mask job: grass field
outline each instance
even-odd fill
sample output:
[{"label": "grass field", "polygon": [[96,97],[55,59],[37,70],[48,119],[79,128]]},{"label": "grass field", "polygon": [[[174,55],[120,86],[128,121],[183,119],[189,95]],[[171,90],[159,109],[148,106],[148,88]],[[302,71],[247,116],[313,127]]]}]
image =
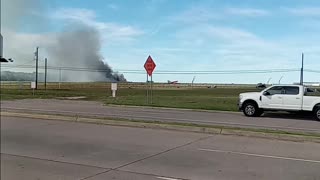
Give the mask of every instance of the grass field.
[{"label": "grass field", "polygon": [[179,108],[198,109],[213,110],[234,111],[238,111],[237,107],[238,95],[243,92],[259,91],[259,90],[251,87],[205,88],[166,88],[168,89],[160,88],[153,90],[153,104],[146,104],[146,90],[142,88],[120,88],[117,92],[117,97],[112,99],[110,88],[101,88],[92,85],[87,87],[78,88],[74,88],[74,86],[70,86],[65,89],[55,90],[36,90],[34,97],[31,89],[23,89],[19,90],[5,87],[1,89],[2,100],[37,98],[45,99],[58,98],[71,97],[84,96],[84,100],[100,101],[106,104],[123,105],[146,106]]},{"label": "grass field", "polygon": [[[252,89],[186,89],[182,90],[154,90],[153,95],[153,102],[152,106],[165,107],[172,107],[183,108],[196,109],[217,110],[236,111],[237,109],[238,93],[243,92],[252,91]],[[141,89],[124,89],[119,91],[119,96],[116,98],[108,98],[104,101],[109,104],[116,104],[139,105],[146,106],[146,91]]]},{"label": "grass field", "polygon": [[170,90],[158,89],[153,91],[153,104],[146,104],[146,89],[134,89],[124,88],[118,90],[116,99],[111,97],[111,92],[107,90],[101,89],[62,90],[46,90],[48,91],[40,90],[36,91],[34,97],[31,90],[2,89],[2,100],[24,99],[31,98],[39,98],[44,99],[83,96],[87,97],[83,100],[91,100],[104,102],[105,104],[126,105],[146,106],[147,105],[151,106],[164,107],[181,108],[198,109],[215,110],[236,111],[237,107],[238,94],[242,92],[254,91],[255,89],[224,88],[222,89],[217,88],[213,89],[178,89]]}]

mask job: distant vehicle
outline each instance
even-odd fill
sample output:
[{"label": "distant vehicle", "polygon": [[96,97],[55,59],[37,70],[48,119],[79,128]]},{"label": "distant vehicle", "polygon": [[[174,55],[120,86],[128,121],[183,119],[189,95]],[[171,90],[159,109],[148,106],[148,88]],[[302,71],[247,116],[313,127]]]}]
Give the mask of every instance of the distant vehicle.
[{"label": "distant vehicle", "polygon": [[178,84],[178,81],[172,81],[168,80],[168,84]]},{"label": "distant vehicle", "polygon": [[276,85],[270,87],[266,89],[261,92],[241,93],[239,96],[239,109],[242,110],[245,115],[251,117],[257,117],[262,115],[266,111],[280,111],[297,112],[302,111],[309,112],[313,112],[316,120],[320,121],[320,96],[307,96],[306,94],[312,90],[303,86],[299,85]]},{"label": "distant vehicle", "polygon": [[262,89],[266,88],[266,85],[262,83],[258,83],[256,86],[256,88]]}]

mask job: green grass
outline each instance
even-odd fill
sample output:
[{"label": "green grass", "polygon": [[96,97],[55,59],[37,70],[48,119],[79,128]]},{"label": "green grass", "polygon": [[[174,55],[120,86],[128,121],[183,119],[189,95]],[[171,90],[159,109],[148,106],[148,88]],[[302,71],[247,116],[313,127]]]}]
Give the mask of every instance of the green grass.
[{"label": "green grass", "polygon": [[40,90],[36,91],[34,97],[31,90],[2,89],[2,100],[24,99],[28,99],[32,98],[36,99],[44,99],[79,96],[86,96],[85,100],[101,101],[107,104],[123,105],[148,106],[178,108],[198,109],[213,110],[237,111],[238,94],[242,92],[257,91],[256,89],[225,88],[199,89],[173,89],[169,90],[157,89],[153,91],[153,104],[146,104],[146,89],[136,89],[122,88],[118,90],[116,99],[111,97],[111,92],[105,89],[82,89],[46,90],[48,91]]},{"label": "green grass", "polygon": [[[238,94],[241,92],[253,91],[249,89],[190,89],[185,89],[183,90],[154,90],[153,95],[153,104],[150,106],[181,108],[196,109],[215,110],[236,111],[237,109]],[[141,89],[127,89],[118,91],[118,98],[108,98],[104,101],[108,104],[114,104],[123,105],[121,104],[144,106],[148,105],[146,102],[146,91]]]},{"label": "green grass", "polygon": [[192,89],[188,88],[158,88],[153,91],[153,104],[146,104],[146,90],[141,87],[139,88],[120,88],[117,92],[117,97],[112,99],[111,94],[110,87],[104,87],[97,83],[98,84],[90,84],[89,86],[85,86],[85,84],[80,84],[82,87],[75,87],[76,84],[64,85],[65,89],[57,90],[59,89],[41,90],[37,90],[34,96],[31,89],[23,89],[19,90],[16,88],[2,87],[1,92],[1,96],[2,100],[27,99],[33,98],[34,99],[46,99],[68,97],[83,96],[87,97],[84,100],[100,101],[106,104],[123,105],[146,106],[177,108],[199,109],[210,110],[237,111],[237,107],[238,95],[243,92],[261,91],[254,88],[240,88],[234,87],[224,88],[220,87],[216,88],[196,88]]}]

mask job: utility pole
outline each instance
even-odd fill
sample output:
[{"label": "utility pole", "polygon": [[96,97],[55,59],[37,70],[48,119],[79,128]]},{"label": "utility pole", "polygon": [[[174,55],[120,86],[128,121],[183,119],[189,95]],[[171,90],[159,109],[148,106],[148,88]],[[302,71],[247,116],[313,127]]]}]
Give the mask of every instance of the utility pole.
[{"label": "utility pole", "polygon": [[193,89],[194,83],[196,76],[194,76],[192,80],[191,88],[192,87]]},{"label": "utility pole", "polygon": [[272,78],[270,77],[267,82],[267,86],[268,85]]},{"label": "utility pole", "polygon": [[303,85],[304,79],[303,75],[304,77],[304,53],[302,53],[302,63],[301,70],[300,81],[300,85]]},{"label": "utility pole", "polygon": [[37,91],[38,87],[38,64],[39,56],[38,58],[39,54],[39,47],[37,47],[36,50],[35,54],[36,62],[36,81],[35,79],[36,86],[35,88]]},{"label": "utility pole", "polygon": [[1,21],[2,19],[1,14],[2,16],[1,11],[2,9],[1,4],[1,0],[0,1],[0,66],[1,68],[1,63],[5,63],[12,62],[14,61],[12,59],[8,59],[4,58],[3,53],[3,37],[1,33],[2,26],[1,25]]},{"label": "utility pole", "polygon": [[282,81],[283,77],[282,75],[281,78],[279,80],[278,84],[281,84],[281,79]]},{"label": "utility pole", "polygon": [[47,58],[45,58],[45,85],[44,83],[45,87],[45,91],[47,88]]},{"label": "utility pole", "polygon": [[1,0],[0,1],[0,59],[2,63],[3,53],[3,38],[1,32],[2,28],[2,24],[1,21],[2,23],[1,19],[2,21],[1,17],[2,19],[1,13],[2,11]]},{"label": "utility pole", "polygon": [[[0,32],[0,59],[2,60],[3,56],[3,38],[1,34],[1,29]],[[2,61],[1,61],[1,62],[2,62]]]},{"label": "utility pole", "polygon": [[61,89],[61,68],[59,68],[59,89]]}]

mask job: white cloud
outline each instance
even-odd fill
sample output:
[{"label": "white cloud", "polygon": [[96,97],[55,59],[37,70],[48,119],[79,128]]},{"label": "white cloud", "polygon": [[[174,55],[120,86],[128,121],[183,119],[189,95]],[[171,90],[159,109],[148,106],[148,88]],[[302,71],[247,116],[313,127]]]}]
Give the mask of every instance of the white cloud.
[{"label": "white cloud", "polygon": [[225,8],[225,13],[227,14],[239,16],[254,17],[266,16],[270,15],[270,12],[266,10],[261,9],[247,8],[227,8],[226,10]]},{"label": "white cloud", "polygon": [[302,7],[298,8],[284,8],[286,11],[294,15],[299,16],[317,17],[320,17],[320,7]]},{"label": "white cloud", "polygon": [[159,9],[159,5],[160,6],[168,1],[169,0],[145,0],[144,3],[145,1],[144,6],[146,11],[151,12],[155,12]]},{"label": "white cloud", "polygon": [[190,23],[194,24],[199,23],[203,23],[213,21],[222,21],[226,19],[228,19],[232,16],[233,18],[238,17],[259,17],[271,15],[269,11],[261,9],[249,8],[230,8],[220,9],[204,7],[200,6],[201,7],[193,7],[185,11],[184,11],[173,17],[171,17],[171,20],[177,21],[185,23]]},{"label": "white cloud", "polygon": [[46,56],[46,52],[45,51],[47,47],[55,43],[56,41],[55,34],[51,33],[42,34],[30,33],[20,33],[7,29],[3,29],[4,43],[4,54],[6,57],[11,58],[14,60],[13,64],[20,64],[24,63],[29,62],[28,66],[34,58],[34,53],[37,46],[40,47],[40,59],[42,59]]},{"label": "white cloud", "polygon": [[[132,51],[132,49],[128,50],[127,58],[119,58],[122,59],[132,59],[133,62],[142,62],[137,65],[133,65],[129,67],[141,69],[144,59],[150,53],[157,63],[157,70],[183,70],[187,71],[206,70],[243,70],[250,69],[254,70],[273,69],[299,69],[300,63],[301,52],[305,51],[306,65],[309,69],[320,69],[320,64],[318,63],[320,49],[319,45],[316,45],[316,41],[312,44],[306,40],[294,38],[286,39],[281,38],[277,39],[270,39],[258,36],[258,35],[244,29],[233,28],[227,26],[201,25],[197,26],[188,26],[181,29],[177,29],[176,37],[171,38],[174,43],[168,43],[164,45],[147,49],[143,48]],[[284,76],[283,83],[290,83],[298,81],[299,72],[290,72],[286,73],[282,72],[280,73],[254,74],[228,75],[207,75],[200,77],[202,75],[197,75],[201,82],[216,82],[227,83],[225,82],[242,83],[265,82],[272,76],[272,83],[276,83],[282,75]],[[163,81],[167,79],[183,81],[185,82],[192,79],[194,75],[190,75],[190,79],[187,75],[164,75],[162,76],[154,76]],[[316,77],[310,75],[306,74],[307,81],[316,81]],[[118,63],[116,67],[121,68],[125,63]],[[143,77],[134,77],[143,81]],[[118,59],[118,56],[113,57]],[[127,77],[133,77],[132,75]]]},{"label": "white cloud", "polygon": [[103,36],[108,42],[113,41],[129,41],[144,33],[143,31],[135,27],[127,25],[122,25],[114,23],[102,22],[97,20],[97,16],[95,12],[91,10],[86,9],[68,8],[62,8],[53,13],[52,17],[56,19],[64,20],[72,22],[82,23],[95,28],[100,31]]},{"label": "white cloud", "polygon": [[218,38],[225,40],[236,41],[247,41],[258,40],[257,36],[252,33],[234,28],[225,27],[209,26],[208,27],[206,30],[209,35]]},{"label": "white cloud", "polygon": [[111,4],[107,5],[107,7],[113,10],[118,10],[119,8],[119,6],[115,4]]},{"label": "white cloud", "polygon": [[94,11],[86,9],[70,8],[62,8],[60,9],[59,9],[55,12],[54,12],[52,16],[53,18],[62,19],[74,20],[78,21],[82,21],[88,23],[92,21],[96,18],[96,14]]},{"label": "white cloud", "polygon": [[191,44],[196,45],[200,45],[206,43],[209,41],[221,44],[222,43],[231,43],[229,44],[235,45],[235,43],[240,44],[247,44],[253,42],[256,44],[261,43],[259,44],[264,44],[263,40],[258,37],[254,34],[250,32],[235,28],[228,27],[222,26],[217,26],[205,24],[204,25],[200,25],[183,29],[183,30],[177,32],[176,37],[181,40],[183,41],[185,40]]},{"label": "white cloud", "polygon": [[[319,67],[319,63],[315,63],[316,59],[314,53],[320,50],[319,46],[315,46],[306,40],[298,40],[295,38],[291,38],[291,40],[283,39],[266,39],[246,30],[222,26],[205,25],[194,27],[189,27],[177,32],[176,36],[177,47],[183,47],[190,50],[191,54],[190,59],[196,58],[198,55],[202,60],[201,64],[205,64],[207,69],[213,66],[216,66],[211,68],[228,69],[226,70],[235,69],[276,69],[299,68],[299,64],[295,63],[299,61],[300,53],[307,49],[309,51],[305,54],[309,54],[309,63],[313,64],[313,68]],[[308,47],[313,47],[312,50]],[[192,67],[196,67],[193,64]]]},{"label": "white cloud", "polygon": [[176,21],[187,23],[193,23],[191,24],[207,22],[213,20],[218,20],[222,18],[221,14],[215,12],[205,7],[192,7],[192,8],[182,12],[175,16],[171,17],[171,20]]}]

